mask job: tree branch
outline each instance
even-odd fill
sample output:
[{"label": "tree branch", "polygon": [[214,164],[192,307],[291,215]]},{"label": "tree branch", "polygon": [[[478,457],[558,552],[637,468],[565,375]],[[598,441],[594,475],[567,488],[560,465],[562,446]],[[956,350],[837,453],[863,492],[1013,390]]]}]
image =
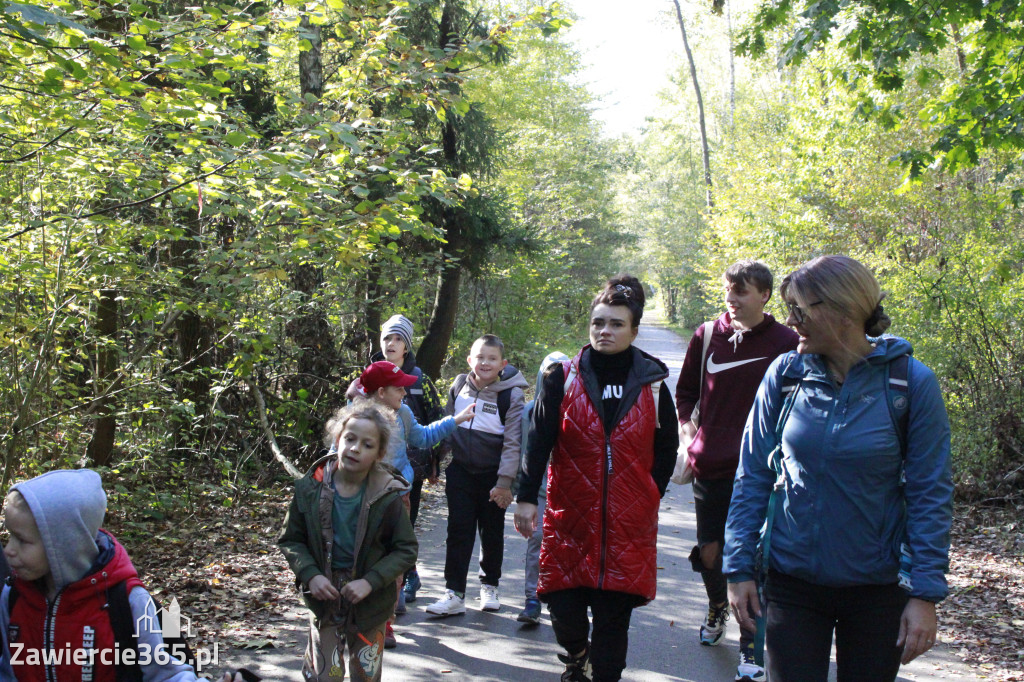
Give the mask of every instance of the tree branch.
[{"label": "tree branch", "polygon": [[269,442],[272,451],[275,457],[292,477],[296,479],[302,478],[303,474],[297,468],[284,454],[277,442],[274,434],[271,428],[267,417],[265,401],[259,388],[252,379],[244,379],[246,383],[256,400],[262,429]]},{"label": "tree branch", "polygon": [[[112,206],[83,215],[71,216],[64,214],[51,217],[51,222],[55,221],[60,218],[71,218],[75,220],[80,220],[122,209],[143,205],[153,201],[191,183],[202,180],[218,173],[236,161],[232,160],[206,173],[196,176],[141,200]],[[22,235],[44,226],[47,223],[39,223],[1,237],[0,242],[8,241]]]},{"label": "tree branch", "polygon": [[[16,159],[0,159],[0,163],[10,164],[22,162],[30,159],[37,155],[43,150],[54,144],[77,127],[73,125],[68,127],[67,129],[56,137],[47,142],[34,151],[28,153]],[[98,100],[84,113],[83,118],[87,117],[99,104]]]}]

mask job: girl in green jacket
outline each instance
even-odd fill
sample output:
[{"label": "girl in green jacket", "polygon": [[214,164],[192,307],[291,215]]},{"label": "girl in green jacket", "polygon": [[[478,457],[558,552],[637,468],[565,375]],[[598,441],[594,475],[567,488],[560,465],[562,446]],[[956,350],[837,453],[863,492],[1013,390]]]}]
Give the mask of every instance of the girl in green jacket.
[{"label": "girl in green jacket", "polygon": [[278,544],[294,573],[310,613],[310,637],[305,654],[303,679],[324,682],[344,681],[346,648],[350,680],[357,682],[377,682],[381,679],[385,624],[392,614],[397,597],[396,580],[416,562],[418,545],[402,499],[409,485],[381,461],[386,454],[394,420],[371,401],[360,401],[338,411],[326,426],[325,443],[337,452],[319,460],[297,484]]}]

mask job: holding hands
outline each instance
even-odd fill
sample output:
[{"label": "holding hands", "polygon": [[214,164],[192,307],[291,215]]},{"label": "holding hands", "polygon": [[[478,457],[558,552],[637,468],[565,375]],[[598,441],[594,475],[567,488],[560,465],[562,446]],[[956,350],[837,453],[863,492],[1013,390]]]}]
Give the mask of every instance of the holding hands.
[{"label": "holding hands", "polygon": [[489,499],[502,509],[507,509],[512,501],[512,494],[510,489],[495,486],[490,492]]}]

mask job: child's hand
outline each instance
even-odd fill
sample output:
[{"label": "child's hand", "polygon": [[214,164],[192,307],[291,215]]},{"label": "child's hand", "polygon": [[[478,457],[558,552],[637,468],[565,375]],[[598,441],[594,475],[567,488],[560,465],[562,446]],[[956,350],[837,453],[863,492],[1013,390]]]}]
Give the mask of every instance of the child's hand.
[{"label": "child's hand", "polygon": [[453,417],[457,425],[474,418],[475,401]]},{"label": "child's hand", "polygon": [[318,575],[309,580],[309,591],[315,598],[321,601],[330,601],[338,598],[340,594],[337,590],[324,575]]},{"label": "child's hand", "polygon": [[512,494],[510,489],[498,487],[496,486],[491,490],[489,499],[502,509],[507,509],[512,501]]},{"label": "child's hand", "polygon": [[364,579],[357,579],[346,584],[341,591],[341,596],[351,603],[354,604],[358,603],[364,599],[372,592],[372,588],[369,582]]}]

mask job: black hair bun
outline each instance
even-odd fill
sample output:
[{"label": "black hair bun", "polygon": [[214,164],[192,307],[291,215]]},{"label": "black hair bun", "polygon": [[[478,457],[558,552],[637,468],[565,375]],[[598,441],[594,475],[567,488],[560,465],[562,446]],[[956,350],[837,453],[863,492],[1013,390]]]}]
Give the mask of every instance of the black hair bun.
[{"label": "black hair bun", "polygon": [[646,297],[644,288],[641,282],[634,276],[627,274],[620,274],[608,280],[605,289],[617,299],[620,295],[642,307],[645,307]]}]

